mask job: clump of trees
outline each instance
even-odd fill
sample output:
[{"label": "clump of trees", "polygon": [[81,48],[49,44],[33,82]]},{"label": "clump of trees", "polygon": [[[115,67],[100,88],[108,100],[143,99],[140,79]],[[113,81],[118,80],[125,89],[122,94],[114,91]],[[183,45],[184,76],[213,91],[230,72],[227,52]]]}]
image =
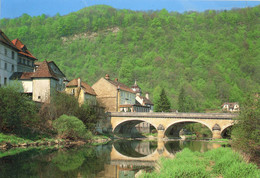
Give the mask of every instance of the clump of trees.
[{"label": "clump of trees", "polygon": [[257,156],[258,160],[259,159],[260,151],[260,136],[259,138],[260,132],[260,99],[258,95],[256,96],[251,96],[243,103],[241,107],[241,111],[239,117],[238,116],[237,121],[233,127],[231,135],[232,139],[233,146],[253,156]]},{"label": "clump of trees", "polygon": [[[49,122],[49,127],[51,127],[51,123],[58,118],[63,115],[74,116],[81,120],[85,125],[87,129],[93,131],[95,127],[96,124],[103,115],[104,113],[97,105],[96,107],[85,104],[84,104],[80,106],[77,100],[74,96],[66,94],[67,93],[56,92],[56,94],[51,98],[51,102],[49,103],[45,103],[41,108],[39,112],[41,118],[44,125],[47,122]],[[101,111],[102,112],[98,112],[97,110]]]},{"label": "clump of trees", "polygon": [[[36,139],[44,137],[54,137],[58,130],[58,135],[62,137],[67,137],[66,133],[62,134],[61,129],[59,126],[60,125],[65,128],[76,128],[72,131],[76,131],[81,130],[78,134],[78,131],[76,136],[70,133],[73,132],[66,129],[69,134],[73,139],[78,138],[82,138],[81,132],[82,130],[91,131],[86,133],[85,138],[89,137],[92,135],[89,133],[95,129],[95,126],[98,121],[104,114],[103,110],[98,107],[94,107],[84,104],[80,106],[79,105],[76,98],[65,93],[57,92],[52,98],[50,103],[38,104],[32,101],[30,97],[19,92],[23,89],[19,85],[15,86],[9,86],[5,87],[0,87],[0,132],[6,133],[10,133],[15,134],[21,137],[24,137],[32,139]],[[78,127],[83,124],[84,128],[82,126]]]}]

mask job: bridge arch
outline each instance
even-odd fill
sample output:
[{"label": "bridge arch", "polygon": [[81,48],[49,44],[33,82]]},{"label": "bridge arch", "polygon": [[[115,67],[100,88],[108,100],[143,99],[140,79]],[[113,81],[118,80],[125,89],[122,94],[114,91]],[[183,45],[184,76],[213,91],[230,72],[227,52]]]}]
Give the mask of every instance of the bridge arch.
[{"label": "bridge arch", "polygon": [[113,126],[112,132],[115,133],[119,130],[117,129],[121,129],[118,127],[124,126],[124,125],[129,123],[131,125],[128,125],[130,130],[130,128],[134,128],[134,126],[140,123],[145,122],[149,124],[155,128],[157,131],[157,128],[155,124],[144,119],[132,118],[134,119],[124,120],[119,122]]},{"label": "bridge arch", "polygon": [[[231,129],[234,124],[235,123],[232,123],[224,126],[223,127],[221,131],[221,135],[224,139],[226,133],[228,129]],[[227,136],[226,135],[226,137],[227,137]]]},{"label": "bridge arch", "polygon": [[[212,129],[210,125],[206,123],[199,120],[189,119],[181,119],[183,120],[174,121],[168,124],[168,125],[165,129],[163,137],[165,137],[175,125],[177,125],[182,123],[186,124],[184,123],[199,123],[205,126],[211,131],[212,135],[213,135]],[[177,128],[177,132],[179,132],[183,127],[181,128]],[[179,133],[178,133],[174,136],[179,137]]]}]

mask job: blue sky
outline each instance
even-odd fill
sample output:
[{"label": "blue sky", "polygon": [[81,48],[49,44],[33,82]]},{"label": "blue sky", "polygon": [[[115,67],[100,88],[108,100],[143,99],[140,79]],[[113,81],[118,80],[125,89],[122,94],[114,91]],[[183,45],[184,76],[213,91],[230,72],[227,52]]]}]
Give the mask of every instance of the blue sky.
[{"label": "blue sky", "polygon": [[24,13],[34,16],[44,14],[52,16],[58,13],[64,15],[81,9],[85,7],[100,4],[105,4],[120,9],[145,10],[159,10],[165,8],[169,11],[175,11],[182,12],[192,10],[199,11],[203,11],[208,9],[223,10],[225,9],[240,8],[248,6],[252,7],[253,6],[260,5],[260,0],[243,1],[239,1],[233,0],[234,1],[220,0],[164,0],[1,0],[1,14],[0,18],[13,18],[21,16]]}]

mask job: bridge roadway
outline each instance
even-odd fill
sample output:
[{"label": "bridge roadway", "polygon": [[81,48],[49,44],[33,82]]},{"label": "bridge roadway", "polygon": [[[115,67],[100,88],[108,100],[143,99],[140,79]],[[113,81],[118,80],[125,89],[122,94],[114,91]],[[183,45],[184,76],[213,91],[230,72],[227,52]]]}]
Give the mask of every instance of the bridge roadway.
[{"label": "bridge roadway", "polygon": [[183,125],[183,124],[190,123],[199,123],[209,128],[212,133],[212,138],[215,139],[222,138],[222,134],[223,134],[225,130],[233,125],[238,114],[224,113],[157,113],[153,112],[149,113],[145,112],[110,112],[109,115],[111,120],[112,130],[114,132],[118,132],[123,126],[123,129],[127,129],[127,127],[132,127],[137,124],[142,122],[146,122],[150,124],[155,127],[158,133],[158,139],[162,139],[166,137],[167,133],[174,128],[178,134]]}]

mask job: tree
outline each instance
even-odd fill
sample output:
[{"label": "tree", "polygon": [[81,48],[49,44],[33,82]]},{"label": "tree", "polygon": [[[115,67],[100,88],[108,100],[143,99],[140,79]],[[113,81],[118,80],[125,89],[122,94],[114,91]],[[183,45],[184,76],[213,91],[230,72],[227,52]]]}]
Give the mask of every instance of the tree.
[{"label": "tree", "polygon": [[165,92],[164,87],[161,91],[159,100],[157,100],[156,105],[155,112],[170,112],[171,106],[170,102]]},{"label": "tree", "polygon": [[235,125],[233,127],[231,135],[233,143],[234,146],[243,151],[253,156],[258,155],[260,154],[260,120],[259,115],[260,117],[260,100],[259,96],[254,97],[250,96],[252,97],[248,97],[247,101],[242,105],[240,114]]},{"label": "tree", "polygon": [[26,128],[30,129],[32,127],[33,123],[37,122],[38,117],[37,116],[37,110],[36,106],[34,102],[32,102],[30,98],[20,93],[20,86],[9,86],[5,87],[1,87],[0,90],[0,131],[10,133],[22,134],[28,129],[24,129]]},{"label": "tree", "polygon": [[184,87],[182,87],[179,95],[178,102],[178,111],[183,112],[190,112],[194,111],[195,107],[195,103],[193,98],[189,95],[186,94]]}]

